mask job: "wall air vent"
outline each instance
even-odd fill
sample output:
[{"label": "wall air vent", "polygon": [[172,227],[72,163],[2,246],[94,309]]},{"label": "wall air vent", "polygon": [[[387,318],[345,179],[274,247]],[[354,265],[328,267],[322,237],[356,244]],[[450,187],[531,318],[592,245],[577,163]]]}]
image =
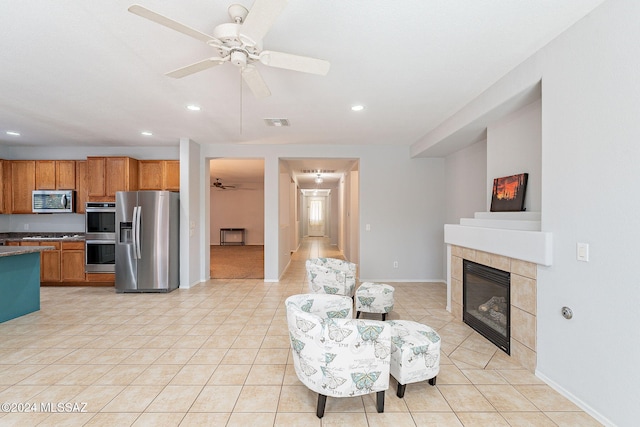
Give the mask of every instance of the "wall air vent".
[{"label": "wall air vent", "polygon": [[289,120],[284,118],[265,118],[264,120],[267,126],[281,127],[290,126]]}]

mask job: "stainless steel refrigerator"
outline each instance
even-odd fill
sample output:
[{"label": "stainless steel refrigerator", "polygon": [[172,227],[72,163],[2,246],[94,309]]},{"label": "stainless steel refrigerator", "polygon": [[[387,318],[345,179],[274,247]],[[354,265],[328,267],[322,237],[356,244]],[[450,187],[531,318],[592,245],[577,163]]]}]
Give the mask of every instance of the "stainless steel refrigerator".
[{"label": "stainless steel refrigerator", "polygon": [[133,192],[116,192],[116,207],[115,284],[116,292],[169,292],[179,287],[179,193],[166,191],[133,191]]}]

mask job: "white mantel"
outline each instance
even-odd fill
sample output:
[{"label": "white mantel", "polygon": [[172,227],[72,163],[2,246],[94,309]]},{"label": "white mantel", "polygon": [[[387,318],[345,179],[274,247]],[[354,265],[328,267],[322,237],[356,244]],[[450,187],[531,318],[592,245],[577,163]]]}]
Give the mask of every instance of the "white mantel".
[{"label": "white mantel", "polygon": [[478,212],[471,218],[460,219],[460,224],[446,224],[444,228],[444,239],[446,244],[459,246],[505,256],[549,267],[552,263],[552,233],[540,231],[540,212]]}]

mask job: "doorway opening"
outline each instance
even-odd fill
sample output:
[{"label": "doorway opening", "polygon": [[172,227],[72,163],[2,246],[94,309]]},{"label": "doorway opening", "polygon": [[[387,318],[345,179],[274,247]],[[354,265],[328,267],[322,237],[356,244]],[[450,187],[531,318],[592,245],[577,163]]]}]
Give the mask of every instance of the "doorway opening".
[{"label": "doorway opening", "polygon": [[247,159],[217,158],[209,161],[210,203],[210,244],[209,248],[210,266],[210,278],[215,279],[264,279],[264,159]]}]

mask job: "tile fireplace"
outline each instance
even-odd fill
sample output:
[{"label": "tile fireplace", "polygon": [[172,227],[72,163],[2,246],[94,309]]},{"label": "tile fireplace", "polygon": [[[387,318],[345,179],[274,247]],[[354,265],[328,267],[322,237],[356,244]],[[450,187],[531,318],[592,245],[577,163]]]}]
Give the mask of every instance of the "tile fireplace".
[{"label": "tile fireplace", "polygon": [[[510,277],[509,296],[509,356],[522,366],[532,372],[536,370],[536,337],[537,329],[536,322],[537,300],[537,264],[482,251],[459,246],[451,245],[449,264],[450,268],[450,279],[451,293],[450,310],[456,318],[463,320],[464,295],[463,297],[464,260],[471,261],[476,264],[487,266],[509,273]],[[477,300],[487,297],[478,306],[490,300],[492,296],[487,294]]]},{"label": "tile fireplace", "polygon": [[510,353],[510,273],[463,259],[463,321],[509,355]]}]

